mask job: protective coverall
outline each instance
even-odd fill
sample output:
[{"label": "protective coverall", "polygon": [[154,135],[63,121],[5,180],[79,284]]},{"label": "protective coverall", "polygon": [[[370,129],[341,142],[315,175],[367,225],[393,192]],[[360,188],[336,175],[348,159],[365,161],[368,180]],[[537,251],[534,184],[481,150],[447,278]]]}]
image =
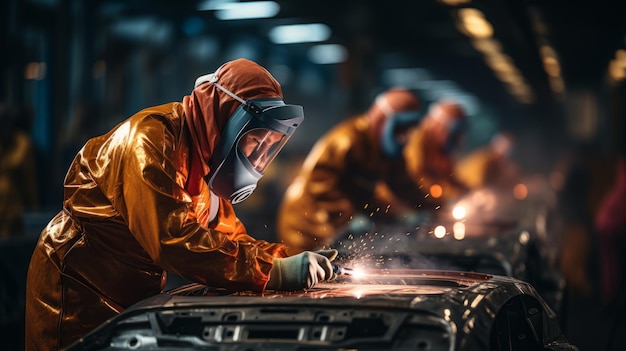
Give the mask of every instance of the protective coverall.
[{"label": "protective coverall", "polygon": [[[306,158],[301,169],[286,191],[280,206],[277,219],[277,234],[279,239],[288,246],[290,255],[307,250],[320,249],[333,243],[338,234],[346,230],[350,222],[358,215],[366,217],[372,222],[393,220],[422,201],[423,195],[407,175],[402,157],[395,158],[386,156],[381,149],[380,136],[384,117],[372,116],[375,104],[367,113],[351,117],[334,127],[318,140]],[[416,101],[410,105],[411,109],[419,109]]]},{"label": "protective coverall", "polygon": [[[207,163],[228,119],[240,103],[220,92],[208,83],[197,88],[180,103],[174,102],[142,110],[118,125],[106,134],[89,140],[74,159],[65,178],[63,208],[49,223],[42,233],[32,256],[27,279],[26,314],[26,350],[55,350],[66,347],[97,326],[138,301],[161,292],[165,281],[165,271],[172,271],[188,279],[205,284],[235,290],[264,291],[274,258],[287,256],[283,245],[256,240],[248,235],[228,200],[211,201],[211,193],[203,178],[210,170]],[[250,61],[239,59],[226,64],[221,71],[225,86],[234,93],[247,99],[259,97],[282,97],[281,87],[268,72]],[[210,220],[212,206],[220,203],[214,219]]]},{"label": "protective coverall", "polygon": [[374,191],[377,181],[383,177],[386,162],[382,158],[369,130],[368,121],[364,115],[343,122],[335,128],[324,138],[318,141],[304,162],[302,169],[287,190],[279,211],[277,227],[279,239],[289,247],[290,254],[310,249],[320,248],[330,243],[338,231],[349,222],[356,213],[362,211],[380,214],[385,212],[388,203],[375,201]]}]

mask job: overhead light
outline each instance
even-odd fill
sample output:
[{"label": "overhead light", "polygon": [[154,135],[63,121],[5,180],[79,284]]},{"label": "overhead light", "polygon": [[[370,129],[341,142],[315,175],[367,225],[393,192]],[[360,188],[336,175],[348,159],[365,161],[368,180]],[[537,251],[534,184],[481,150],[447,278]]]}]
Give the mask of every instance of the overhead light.
[{"label": "overhead light", "polygon": [[319,64],[334,64],[343,62],[347,60],[348,55],[348,51],[344,46],[337,44],[324,44],[322,45],[316,45],[311,47],[308,52],[308,56],[310,60],[314,63]]},{"label": "overhead light", "polygon": [[422,82],[429,81],[432,79],[430,72],[423,68],[391,68],[389,69],[385,69],[382,73],[382,81],[388,86],[403,86],[409,88],[422,88]]},{"label": "overhead light", "polygon": [[313,23],[311,24],[302,24],[282,25],[272,28],[269,35],[271,41],[277,44],[303,43],[306,42],[319,42],[327,40],[330,37],[331,31],[327,25],[319,23]]},{"label": "overhead light", "polygon": [[170,23],[166,21],[163,21],[151,16],[142,16],[144,17],[122,18],[110,25],[111,32],[120,37],[137,41],[149,42],[157,44],[165,43],[171,39],[172,31],[172,27]]},{"label": "overhead light", "polygon": [[560,77],[549,77],[549,84],[551,88],[555,93],[560,94],[564,93],[565,91],[565,84],[563,79],[559,76]]},{"label": "overhead light", "polygon": [[615,54],[615,60],[616,64],[626,69],[626,50],[622,49],[618,49]]},{"label": "overhead light", "polygon": [[626,77],[626,71],[619,61],[615,59],[610,61],[609,66],[609,73],[612,79],[616,81],[620,81],[625,79]]},{"label": "overhead light", "polygon": [[274,1],[260,1],[238,2],[219,0],[202,1],[197,7],[199,11],[215,10],[215,17],[221,20],[236,20],[247,19],[268,18],[276,16],[280,10],[280,5]]},{"label": "overhead light", "polygon": [[622,49],[618,49],[615,54],[615,58],[609,62],[608,71],[610,78],[615,82],[620,82],[626,79],[626,50]]},{"label": "overhead light", "polygon": [[439,0],[439,2],[449,6],[457,6],[469,4],[472,1],[470,0]]},{"label": "overhead light", "polygon": [[482,52],[485,55],[490,55],[496,53],[502,52],[502,46],[499,41],[493,38],[478,38],[471,41],[472,46],[478,51]]},{"label": "overhead light", "polygon": [[196,7],[198,11],[205,11],[216,10],[220,8],[222,6],[227,3],[231,3],[234,1],[232,0],[203,0],[205,1],[200,1]]},{"label": "overhead light", "polygon": [[493,34],[493,28],[491,24],[487,20],[482,12],[476,9],[470,8],[463,8],[458,11],[459,20],[459,24],[464,32],[469,36],[475,38],[490,38]]}]

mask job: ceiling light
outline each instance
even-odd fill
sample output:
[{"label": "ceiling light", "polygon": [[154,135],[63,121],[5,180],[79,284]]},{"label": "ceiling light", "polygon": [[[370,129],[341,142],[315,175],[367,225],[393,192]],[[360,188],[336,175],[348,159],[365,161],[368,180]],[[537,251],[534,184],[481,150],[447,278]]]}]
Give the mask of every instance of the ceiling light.
[{"label": "ceiling light", "polygon": [[340,63],[346,61],[348,55],[348,51],[344,46],[337,44],[325,44],[323,45],[316,45],[310,48],[308,52],[308,56],[310,60],[314,63],[319,64],[333,64]]},{"label": "ceiling light", "polygon": [[276,16],[280,10],[280,5],[273,1],[257,1],[243,2],[221,1],[212,0],[203,2],[198,5],[198,10],[215,10],[215,17],[221,20],[238,20],[245,19],[268,18]]},{"label": "ceiling light", "polygon": [[303,43],[306,42],[319,42],[327,40],[330,37],[331,31],[327,25],[319,23],[313,23],[311,24],[304,24],[282,25],[272,28],[269,34],[271,41],[277,44]]},{"label": "ceiling light", "polygon": [[486,55],[492,54],[494,53],[498,53],[502,51],[502,47],[499,41],[495,39],[491,38],[481,38],[479,39],[475,39],[471,42],[473,46],[476,50],[481,52]]},{"label": "ceiling light", "polygon": [[493,28],[491,24],[485,19],[484,14],[480,11],[476,9],[469,8],[465,8],[458,11],[460,22],[459,24],[464,32],[468,35],[475,38],[490,38],[493,34]]},{"label": "ceiling light", "polygon": [[609,66],[609,73],[611,77],[615,80],[619,81],[625,79],[626,77],[626,72],[623,66],[616,60],[611,60]]},{"label": "ceiling light", "polygon": [[449,6],[456,6],[469,4],[472,1],[470,0],[439,0],[439,2]]},{"label": "ceiling light", "polygon": [[420,88],[429,89],[422,87],[422,82],[429,81],[432,79],[430,72],[423,68],[391,68],[389,69],[385,69],[382,73],[382,81],[388,86],[403,86],[409,88]]},{"label": "ceiling light", "polygon": [[618,49],[616,52],[615,57],[617,62],[624,67],[626,67],[626,50],[622,49]]}]

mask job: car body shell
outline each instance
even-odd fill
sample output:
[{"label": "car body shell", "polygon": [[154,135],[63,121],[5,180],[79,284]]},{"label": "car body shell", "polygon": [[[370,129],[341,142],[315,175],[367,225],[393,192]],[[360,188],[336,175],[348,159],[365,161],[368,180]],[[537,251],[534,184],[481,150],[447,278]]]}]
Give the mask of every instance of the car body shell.
[{"label": "car body shell", "polygon": [[368,269],[356,276],[338,276],[335,280],[317,285],[305,291],[293,292],[266,291],[263,295],[250,292],[234,292],[193,284],[183,286],[140,302],[102,325],[68,348],[69,351],[84,350],[379,350],[576,350],[575,346],[569,344],[561,331],[555,314],[530,284],[510,277],[457,271],[396,269]]}]

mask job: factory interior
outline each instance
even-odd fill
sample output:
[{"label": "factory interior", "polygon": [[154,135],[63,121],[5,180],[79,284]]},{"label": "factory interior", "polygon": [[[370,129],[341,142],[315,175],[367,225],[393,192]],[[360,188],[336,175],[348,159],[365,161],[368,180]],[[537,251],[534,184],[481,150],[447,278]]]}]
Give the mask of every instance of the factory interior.
[{"label": "factory interior", "polygon": [[[2,119],[0,146],[0,216],[17,215],[22,226],[0,232],[0,350],[24,350],[26,278],[29,262],[40,233],[64,206],[64,179],[74,158],[88,140],[104,134],[143,108],[181,101],[192,92],[196,78],[212,72],[225,63],[243,57],[265,67],[281,85],[285,103],[304,106],[304,120],[245,202],[232,205],[251,236],[276,243],[277,217],[281,199],[316,142],[337,124],[368,109],[378,94],[394,86],[409,89],[420,98],[420,114],[427,114],[430,105],[446,97],[459,102],[467,116],[467,128],[456,155],[460,158],[489,144],[495,135],[504,131],[515,136],[512,157],[529,191],[537,191],[552,216],[543,243],[562,281],[563,302],[558,316],[566,339],[580,351],[621,350],[626,340],[626,226],[625,122],[626,118],[626,5],[618,0],[585,1],[545,0],[323,0],[309,1],[287,0],[257,1],[215,0],[6,0],[0,13],[4,54],[0,56],[0,104],[11,111],[11,127]],[[30,165],[18,178],[10,173],[9,136],[13,129],[25,133],[31,146]],[[611,213],[621,225],[609,240],[596,228],[597,216],[608,195],[621,196],[621,209]],[[612,298],[606,298],[607,283],[613,290]]]}]

